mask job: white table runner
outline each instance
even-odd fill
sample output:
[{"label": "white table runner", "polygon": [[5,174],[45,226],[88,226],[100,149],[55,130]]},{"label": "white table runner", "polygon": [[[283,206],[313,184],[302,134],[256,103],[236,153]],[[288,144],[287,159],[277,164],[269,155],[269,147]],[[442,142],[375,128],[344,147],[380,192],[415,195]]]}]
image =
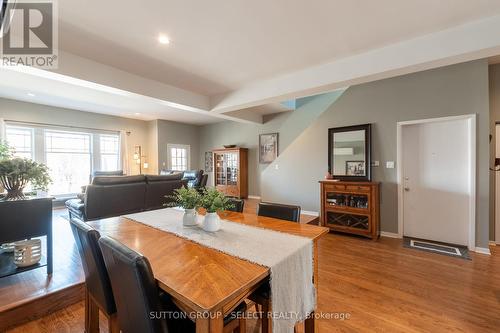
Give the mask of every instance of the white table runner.
[{"label": "white table runner", "polygon": [[[127,215],[125,217],[140,223],[171,233],[199,244],[254,263],[265,266],[270,268],[270,278],[274,333],[286,333],[293,332],[294,324],[303,320],[314,310],[316,305],[315,288],[313,282],[313,243],[311,239],[262,228],[250,226],[225,220],[221,220],[221,230],[215,233],[206,232],[199,227],[182,227],[183,210],[168,208]],[[202,217],[198,215],[198,223],[201,224]]]}]

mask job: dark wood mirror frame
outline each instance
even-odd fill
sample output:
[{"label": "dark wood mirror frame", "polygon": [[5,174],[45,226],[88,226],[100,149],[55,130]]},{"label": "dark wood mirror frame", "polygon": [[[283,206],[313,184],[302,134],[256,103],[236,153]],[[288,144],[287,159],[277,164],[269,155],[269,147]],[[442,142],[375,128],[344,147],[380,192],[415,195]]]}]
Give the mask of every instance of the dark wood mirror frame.
[{"label": "dark wood mirror frame", "polygon": [[[364,124],[362,125],[347,126],[343,127],[331,128],[328,131],[328,170],[335,180],[336,179],[343,181],[371,181],[371,124]],[[365,166],[366,172],[364,176],[333,175],[333,167],[334,163],[333,158],[333,139],[335,133],[356,131],[363,130],[365,131]]]}]

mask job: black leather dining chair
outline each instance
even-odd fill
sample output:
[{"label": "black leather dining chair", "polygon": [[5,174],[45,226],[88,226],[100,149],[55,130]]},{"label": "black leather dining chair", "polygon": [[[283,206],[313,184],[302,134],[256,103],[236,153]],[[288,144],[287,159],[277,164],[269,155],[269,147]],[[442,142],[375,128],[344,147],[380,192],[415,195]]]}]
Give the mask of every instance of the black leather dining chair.
[{"label": "black leather dining chair", "polygon": [[86,290],[85,293],[85,331],[88,333],[99,333],[99,309],[108,317],[108,331],[111,333],[119,333],[118,323],[116,313],[116,307],[110,281],[98,242],[100,236],[99,232],[80,220],[73,218],[70,222],[71,227],[81,259],[85,277]]},{"label": "black leather dining chair", "polygon": [[[301,206],[264,202],[260,202],[258,206],[257,215],[280,219],[295,222],[300,222],[300,218]],[[263,285],[251,295],[250,294],[249,299],[255,302],[256,311],[266,316],[262,318],[262,333],[268,333],[270,325],[269,326],[270,318],[268,318],[268,313],[271,306],[270,287],[268,283]]]},{"label": "black leather dining chair", "polygon": [[[161,310],[171,314],[182,311],[176,307],[169,295],[160,292],[149,262],[147,258],[110,237],[102,237],[99,241],[115,298],[116,302],[119,326],[123,333],[133,333],[137,332],[146,333],[188,333],[196,331],[195,323],[186,317],[163,315],[154,318],[150,317]],[[232,332],[239,329],[241,333],[245,332],[246,321],[242,315],[246,310],[246,302],[241,302],[231,313],[224,318],[224,332]]]},{"label": "black leather dining chair", "polygon": [[299,206],[274,203],[264,202],[260,202],[258,206],[257,215],[280,219],[285,220],[296,222],[300,222],[300,217],[301,207]]},{"label": "black leather dining chair", "polygon": [[243,199],[233,198],[228,198],[230,203],[232,204],[232,207],[227,209],[229,211],[237,212],[242,213],[244,209],[244,201]]}]

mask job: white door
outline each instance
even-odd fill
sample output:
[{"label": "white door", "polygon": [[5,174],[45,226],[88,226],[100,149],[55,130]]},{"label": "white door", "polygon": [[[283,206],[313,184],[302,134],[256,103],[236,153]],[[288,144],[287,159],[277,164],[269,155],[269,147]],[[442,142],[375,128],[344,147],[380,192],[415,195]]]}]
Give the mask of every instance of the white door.
[{"label": "white door", "polygon": [[461,245],[468,245],[469,241],[471,205],[471,139],[471,119],[455,119],[414,124],[402,126],[402,148],[403,206],[403,234],[407,236]]}]

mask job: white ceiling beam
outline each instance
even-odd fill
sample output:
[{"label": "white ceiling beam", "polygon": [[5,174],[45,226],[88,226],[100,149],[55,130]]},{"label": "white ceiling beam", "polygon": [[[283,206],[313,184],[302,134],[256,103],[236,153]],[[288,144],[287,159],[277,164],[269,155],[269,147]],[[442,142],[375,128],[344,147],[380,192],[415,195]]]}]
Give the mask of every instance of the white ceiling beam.
[{"label": "white ceiling beam", "polygon": [[205,111],[209,110],[209,98],[205,96],[173,86],[149,79],[109,66],[60,50],[58,60],[59,65],[57,69],[49,71],[50,72],[81,80],[130,92],[170,102],[174,106],[178,108],[184,109]]},{"label": "white ceiling beam", "polygon": [[209,97],[151,80],[96,62],[59,50],[59,65],[57,69],[51,70],[45,70],[28,66],[0,66],[0,77],[3,72],[18,72],[85,88],[90,88],[95,90],[128,97],[147,98],[160,104],[189,112],[199,113],[221,119],[245,123],[262,123],[262,116],[256,117],[242,113],[228,114],[218,114],[209,112]]},{"label": "white ceiling beam", "polygon": [[458,63],[492,56],[500,54],[500,16],[494,16],[489,18],[468,23],[463,25],[448,29],[359,54],[266,80],[252,83],[238,90],[211,98],[212,112],[223,113],[264,104],[282,101],[288,99],[312,95],[326,92],[353,85],[387,78]]}]

